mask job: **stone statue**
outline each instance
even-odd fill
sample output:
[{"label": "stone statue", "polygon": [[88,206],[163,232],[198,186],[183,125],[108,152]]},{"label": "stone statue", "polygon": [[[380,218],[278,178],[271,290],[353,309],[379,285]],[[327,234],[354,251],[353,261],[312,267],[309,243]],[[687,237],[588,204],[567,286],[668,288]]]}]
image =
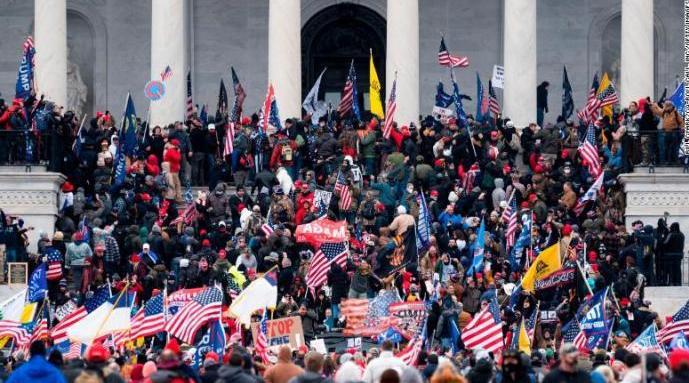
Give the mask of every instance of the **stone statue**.
[{"label": "stone statue", "polygon": [[87,100],[88,89],[81,76],[79,67],[76,63],[69,59],[68,58],[67,65],[67,104],[64,109],[74,111],[76,115],[80,116],[83,114],[84,110],[83,110]]}]

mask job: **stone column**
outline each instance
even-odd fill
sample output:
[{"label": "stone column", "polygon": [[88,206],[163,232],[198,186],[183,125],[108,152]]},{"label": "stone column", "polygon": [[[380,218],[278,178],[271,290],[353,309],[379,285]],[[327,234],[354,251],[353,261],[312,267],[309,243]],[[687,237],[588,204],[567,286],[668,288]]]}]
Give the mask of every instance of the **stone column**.
[{"label": "stone column", "polygon": [[621,25],[621,57],[620,88],[622,106],[627,106],[629,102],[648,96],[654,99],[654,0],[622,0]]},{"label": "stone column", "polygon": [[504,104],[503,115],[512,119],[516,128],[521,129],[536,121],[537,54],[537,1],[531,0],[504,0],[504,66],[505,70],[504,91]]},{"label": "stone column", "polygon": [[281,118],[301,117],[302,110],[301,77],[301,0],[269,0],[269,64],[268,73],[269,81],[273,84]]},{"label": "stone column", "polygon": [[189,69],[186,58],[186,39],[184,7],[185,0],[152,0],[151,37],[151,79],[160,81],[160,74],[169,64],[174,75],[165,81],[165,94],[159,101],[150,101],[150,117],[152,126],[172,123],[184,120],[186,107],[186,77]]},{"label": "stone column", "polygon": [[67,100],[67,27],[66,0],[54,0],[50,1],[40,0],[34,0],[34,40],[36,52],[35,59],[36,70],[35,77],[35,84],[38,95],[44,94],[47,99],[54,102],[58,105],[66,106]]},{"label": "stone column", "polygon": [[388,98],[397,72],[396,92],[397,108],[395,119],[400,126],[407,125],[413,121],[418,125],[419,106],[419,0],[388,0],[387,7],[386,88]]}]

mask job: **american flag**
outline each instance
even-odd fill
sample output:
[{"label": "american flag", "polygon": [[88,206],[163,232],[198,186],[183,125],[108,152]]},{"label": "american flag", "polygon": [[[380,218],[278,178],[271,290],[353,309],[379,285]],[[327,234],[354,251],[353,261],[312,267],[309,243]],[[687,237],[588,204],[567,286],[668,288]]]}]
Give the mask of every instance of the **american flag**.
[{"label": "american flag", "polygon": [[469,349],[484,349],[492,352],[496,355],[503,347],[503,341],[502,324],[500,319],[499,308],[494,297],[490,302],[489,306],[484,309],[476,315],[468,325],[464,329],[461,336],[466,348]]},{"label": "american flag", "polygon": [[260,356],[263,363],[265,364],[269,364],[271,363],[268,357],[269,350],[268,346],[267,333],[267,309],[264,309],[263,315],[259,325],[258,330],[257,338],[255,341],[255,347],[256,355]]},{"label": "american flag", "polygon": [[579,198],[576,205],[573,210],[577,216],[581,215],[589,201],[595,201],[597,198],[597,196],[601,189],[605,173],[601,171],[601,173],[596,180],[587,191],[586,193]]},{"label": "american flag", "polygon": [[568,343],[572,343],[579,349],[586,349],[587,338],[583,331],[582,331],[576,318],[574,318],[567,324],[566,324],[562,330],[563,334],[563,342]]},{"label": "american flag", "polygon": [[63,258],[61,253],[57,249],[50,247],[47,254],[47,260],[48,266],[46,275],[47,279],[52,281],[61,279],[63,275],[62,268]]},{"label": "american flag", "polygon": [[672,320],[664,327],[658,331],[657,336],[661,343],[665,343],[670,341],[681,331],[689,332],[689,301],[687,301],[683,307],[681,307],[679,311],[672,316]]},{"label": "american flag", "polygon": [[16,344],[22,345],[30,341],[31,338],[29,334],[26,329],[22,327],[20,323],[15,321],[9,320],[0,320],[0,337],[10,337],[14,339]]},{"label": "american flag", "polygon": [[410,341],[404,349],[403,349],[395,356],[409,366],[416,367],[418,363],[418,357],[422,349],[426,336],[426,322],[424,322],[424,325],[419,327],[419,331]]},{"label": "american flag", "polygon": [[337,110],[340,117],[346,117],[351,111],[357,119],[360,117],[357,98],[356,81],[356,74],[354,66],[354,61],[352,60],[341,100]]},{"label": "american flag", "polygon": [[246,97],[246,93],[237,76],[235,69],[231,66],[231,72],[234,92],[235,98],[230,118],[230,121],[235,122],[239,122],[242,113],[243,103]]},{"label": "american flag", "polygon": [[469,63],[468,57],[454,56],[450,55],[445,43],[444,38],[442,36],[438,56],[438,63],[439,65],[451,68],[458,67],[468,67]]},{"label": "american flag", "polygon": [[165,81],[172,77],[173,73],[171,67],[168,65],[160,75],[161,77],[161,81]]},{"label": "american flag", "polygon": [[600,102],[600,107],[604,107],[609,105],[613,105],[619,102],[619,100],[615,89],[612,83],[609,83],[607,87],[600,92],[596,97]]},{"label": "american flag", "polygon": [[269,223],[264,223],[261,227],[261,229],[266,236],[267,237],[268,237],[274,233],[274,229],[272,225]]},{"label": "american flag", "polygon": [[259,116],[260,124],[264,133],[266,133],[270,122],[271,111],[273,103],[275,96],[274,89],[271,83],[269,85],[265,100]]},{"label": "american flag", "polygon": [[594,177],[598,177],[602,170],[597,148],[596,141],[595,128],[593,125],[589,125],[585,138],[578,148],[578,151],[582,158],[582,159],[587,161],[589,173]]},{"label": "american flag", "polygon": [[77,359],[81,357],[82,349],[82,343],[80,342],[71,342],[70,344],[69,351],[64,356],[66,360]]},{"label": "american flag", "polygon": [[176,225],[183,222],[187,225],[191,225],[198,217],[198,211],[196,210],[195,203],[191,203],[187,205],[187,206],[181,215],[180,215],[172,221],[171,220],[170,225]]},{"label": "american flag", "polygon": [[383,135],[385,139],[389,139],[393,126],[395,113],[396,111],[396,77],[393,83],[392,87],[387,103],[386,112],[386,116],[385,120],[384,125]]},{"label": "american flag", "polygon": [[226,126],[226,131],[224,139],[223,156],[230,156],[233,151],[233,144],[235,133],[235,122],[231,120]]},{"label": "american flag", "polygon": [[492,114],[496,117],[500,114],[500,105],[493,87],[492,86],[492,82],[493,81],[489,80],[488,93],[489,91],[489,109]]},{"label": "american flag", "polygon": [[462,181],[463,183],[463,189],[468,193],[473,189],[474,183],[477,176],[480,171],[477,162],[470,167],[470,168],[465,174]]},{"label": "american flag", "polygon": [[595,121],[597,117],[600,106],[600,100],[596,96],[597,90],[599,86],[598,76],[595,73],[591,87],[588,94],[586,104],[583,109],[578,111],[577,116],[582,122],[587,123],[591,121]]},{"label": "american flag", "polygon": [[30,341],[32,343],[37,340],[45,340],[49,337],[48,322],[48,318],[42,317],[38,322],[34,324]]},{"label": "american flag", "polygon": [[192,88],[191,71],[189,70],[187,74],[186,93],[186,111],[185,115],[186,119],[190,119],[193,115],[195,108],[193,101],[192,92]]},{"label": "american flag", "polygon": [[518,212],[516,203],[516,199],[512,195],[511,202],[507,207],[503,213],[503,219],[506,214],[508,214],[507,227],[505,236],[506,238],[506,248],[508,249],[514,246],[518,221]]},{"label": "american flag", "polygon": [[219,320],[222,312],[222,292],[216,287],[209,287],[181,308],[167,323],[165,327],[169,334],[174,336],[186,343],[192,344],[196,333],[201,326],[212,320]]},{"label": "american flag", "polygon": [[524,323],[526,327],[527,333],[530,339],[533,339],[537,322],[539,310],[538,309],[534,309],[531,315],[527,318],[526,319]]},{"label": "american flag", "polygon": [[352,197],[350,187],[347,185],[345,175],[339,170],[336,182],[334,188],[334,192],[340,196],[339,205],[340,209],[346,211],[350,209],[352,204]]},{"label": "american flag", "polygon": [[84,305],[67,315],[56,325],[51,329],[51,336],[55,344],[56,343],[60,343],[69,339],[67,333],[68,330],[71,326],[85,317],[110,298],[110,289],[107,285],[100,288],[94,292],[90,292],[91,296],[86,299]]},{"label": "american flag", "polygon": [[32,36],[27,36],[27,38],[24,43],[23,46],[24,51],[35,48],[34,47],[34,42]]},{"label": "american flag", "polygon": [[345,242],[338,242],[336,243],[322,243],[314,255],[310,264],[306,279],[308,285],[311,289],[315,289],[325,283],[327,279],[327,274],[330,269],[330,265],[334,262],[344,268],[345,267],[348,254],[348,250]]},{"label": "american flag", "polygon": [[134,339],[144,336],[150,336],[165,331],[165,324],[164,305],[165,293],[161,293],[151,298],[136,314],[131,321],[130,339]]}]

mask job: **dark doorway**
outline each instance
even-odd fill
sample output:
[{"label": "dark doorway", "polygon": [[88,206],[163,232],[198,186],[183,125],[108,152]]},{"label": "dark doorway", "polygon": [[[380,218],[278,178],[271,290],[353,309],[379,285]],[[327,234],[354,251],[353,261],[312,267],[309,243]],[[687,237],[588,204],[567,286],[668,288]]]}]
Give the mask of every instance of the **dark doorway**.
[{"label": "dark doorway", "polygon": [[[357,88],[361,110],[369,110],[368,102],[364,103],[369,90],[369,50],[373,50],[374,62],[382,87],[385,83],[385,57],[386,21],[376,12],[366,7],[349,3],[344,3],[328,7],[319,12],[310,19],[302,29],[302,98],[308,93],[323,68],[328,67],[321,83],[319,98],[334,102],[335,93],[338,101],[347,77],[350,64],[353,58],[357,77]],[[380,93],[384,99],[385,92],[382,88]]]}]

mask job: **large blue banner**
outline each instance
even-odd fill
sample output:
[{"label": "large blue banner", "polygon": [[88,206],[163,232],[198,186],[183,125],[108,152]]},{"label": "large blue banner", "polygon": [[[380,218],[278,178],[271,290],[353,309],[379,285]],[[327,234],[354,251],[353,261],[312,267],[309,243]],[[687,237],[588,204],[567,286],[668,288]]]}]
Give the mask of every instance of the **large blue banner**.
[{"label": "large blue banner", "polygon": [[22,58],[19,64],[16,86],[15,98],[25,100],[29,97],[34,86],[34,57],[35,51],[32,38],[28,37],[24,45]]}]

